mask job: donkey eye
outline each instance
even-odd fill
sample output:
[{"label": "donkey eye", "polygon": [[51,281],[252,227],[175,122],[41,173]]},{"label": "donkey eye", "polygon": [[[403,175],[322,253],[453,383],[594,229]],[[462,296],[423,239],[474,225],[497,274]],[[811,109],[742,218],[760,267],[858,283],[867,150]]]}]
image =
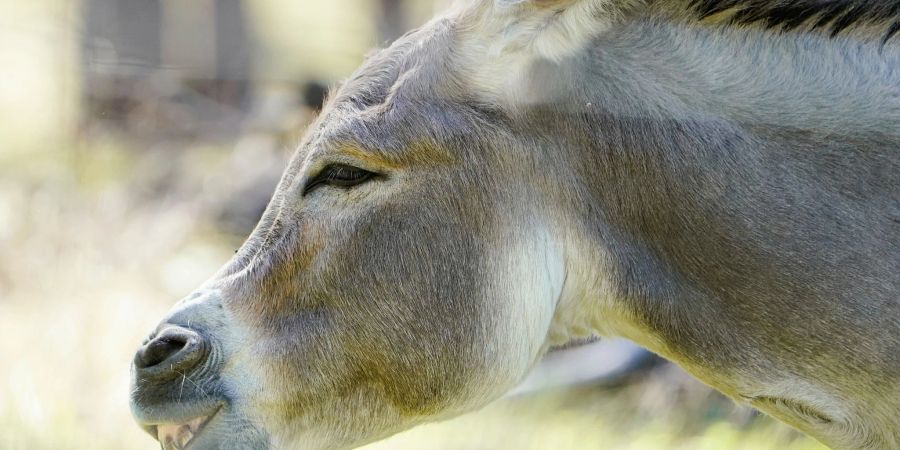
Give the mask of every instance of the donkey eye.
[{"label": "donkey eye", "polygon": [[314,176],[309,179],[303,189],[303,196],[317,188],[326,185],[348,188],[361,184],[372,179],[376,174],[360,168],[342,164],[335,164],[327,166]]}]

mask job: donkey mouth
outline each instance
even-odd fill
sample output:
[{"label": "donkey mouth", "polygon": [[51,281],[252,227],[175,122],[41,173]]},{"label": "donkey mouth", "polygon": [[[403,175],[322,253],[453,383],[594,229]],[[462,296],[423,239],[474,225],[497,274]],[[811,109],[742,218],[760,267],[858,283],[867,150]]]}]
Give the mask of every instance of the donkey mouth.
[{"label": "donkey mouth", "polygon": [[161,446],[162,450],[186,450],[199,434],[202,433],[206,425],[210,420],[218,411],[217,410],[208,415],[199,416],[182,423],[163,423],[155,425],[156,436]]}]

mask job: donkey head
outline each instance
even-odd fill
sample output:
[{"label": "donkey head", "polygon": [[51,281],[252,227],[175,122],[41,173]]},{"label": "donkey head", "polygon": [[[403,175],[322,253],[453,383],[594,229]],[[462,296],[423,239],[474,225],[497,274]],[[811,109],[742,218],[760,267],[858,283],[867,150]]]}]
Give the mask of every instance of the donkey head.
[{"label": "donkey head", "polygon": [[551,209],[549,163],[533,143],[521,139],[499,106],[473,94],[472,54],[453,54],[464,37],[454,19],[441,19],[376,53],[336,92],[292,159],[261,222],[230,263],[192,295],[178,303],[135,356],[133,410],[139,422],[169,449],[192,443],[190,448],[259,448],[280,443],[297,443],[304,448],[341,448],[360,444],[417,424],[471,410],[495,399],[521,379],[549,345],[548,336],[564,283],[564,246]]}]

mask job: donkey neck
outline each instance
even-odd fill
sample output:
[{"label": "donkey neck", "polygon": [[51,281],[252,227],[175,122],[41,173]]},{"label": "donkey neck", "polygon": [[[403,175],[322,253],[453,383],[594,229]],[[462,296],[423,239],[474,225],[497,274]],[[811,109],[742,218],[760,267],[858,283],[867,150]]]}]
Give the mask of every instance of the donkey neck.
[{"label": "donkey neck", "polygon": [[[853,373],[874,392],[895,392],[900,382],[900,307],[895,296],[900,287],[900,226],[900,74],[897,48],[818,36],[690,27],[642,17],[610,30],[569,67],[535,64],[534,78],[565,100],[533,107],[533,128],[549,143],[548,160],[573,162],[560,175],[576,185],[554,201],[567,206],[580,226],[570,247],[578,262],[568,272],[580,287],[568,290],[574,308],[560,310],[573,318],[579,310],[595,329],[625,335],[684,365],[698,377],[734,397],[757,394],[778,396],[761,388],[818,377],[791,356],[799,349],[829,360],[836,372]],[[878,422],[900,407],[896,395],[861,413],[834,407],[834,416],[857,415]],[[816,387],[816,398],[826,404],[841,398],[867,398],[848,383]],[[570,87],[550,85],[555,76]]]}]

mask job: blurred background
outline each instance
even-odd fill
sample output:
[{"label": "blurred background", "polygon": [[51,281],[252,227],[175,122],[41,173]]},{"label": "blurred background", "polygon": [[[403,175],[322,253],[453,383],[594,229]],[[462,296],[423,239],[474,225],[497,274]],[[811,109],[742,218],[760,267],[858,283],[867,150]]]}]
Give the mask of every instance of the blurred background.
[{"label": "blurred background", "polygon": [[[0,0],[0,343],[0,449],[154,449],[156,443],[133,424],[127,405],[128,365],[138,344],[168,308],[221,266],[250,231],[262,211],[288,157],[317,110],[329,86],[351,73],[369,49],[384,45],[447,6],[443,0],[80,0]],[[818,444],[765,417],[731,403],[674,367],[621,341],[605,341],[553,353],[523,386],[486,409],[448,422],[420,427],[368,448],[382,449],[822,449]]]}]

